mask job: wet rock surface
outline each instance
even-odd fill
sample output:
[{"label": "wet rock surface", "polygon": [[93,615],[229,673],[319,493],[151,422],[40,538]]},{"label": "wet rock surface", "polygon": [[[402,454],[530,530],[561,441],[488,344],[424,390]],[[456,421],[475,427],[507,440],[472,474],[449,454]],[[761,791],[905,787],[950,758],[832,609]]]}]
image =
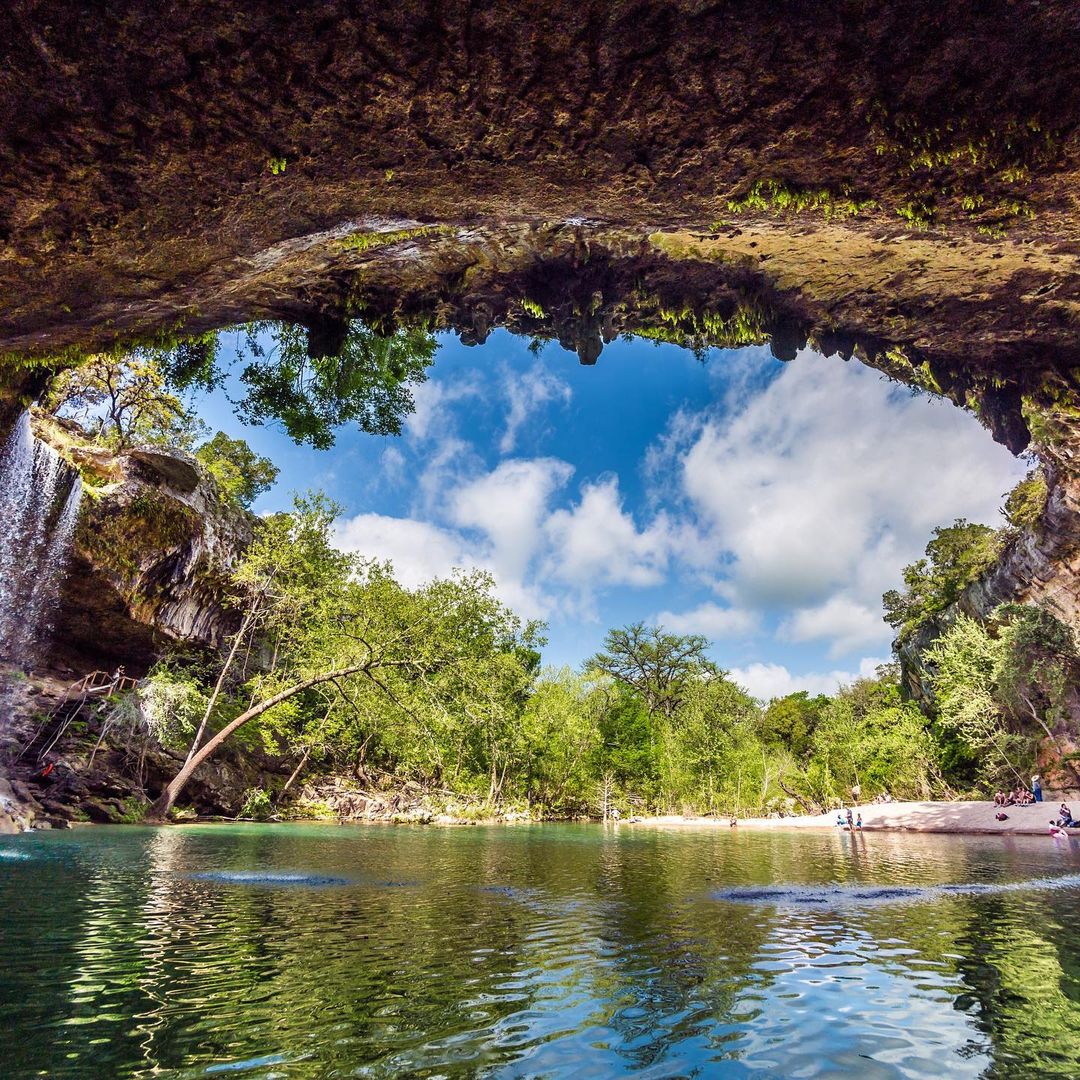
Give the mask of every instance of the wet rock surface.
[{"label": "wet rock surface", "polygon": [[[247,512],[223,503],[215,487],[186,455],[153,448],[137,448],[116,454],[72,442],[70,429],[61,444],[64,452],[83,467],[89,467],[102,486],[84,501],[76,531],[70,569],[62,585],[54,638],[54,653],[78,670],[111,669],[122,663],[134,676],[143,672],[169,642],[181,641],[197,646],[218,647],[232,629],[234,617],[227,603],[229,570],[252,538],[255,518]],[[48,438],[51,425],[38,424],[39,433]]]}]

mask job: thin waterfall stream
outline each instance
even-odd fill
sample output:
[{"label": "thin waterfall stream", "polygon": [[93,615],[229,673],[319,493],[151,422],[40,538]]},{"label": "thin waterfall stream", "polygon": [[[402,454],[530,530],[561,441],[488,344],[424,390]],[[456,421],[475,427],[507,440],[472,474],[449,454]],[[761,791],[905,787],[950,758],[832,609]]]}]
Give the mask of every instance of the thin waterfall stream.
[{"label": "thin waterfall stream", "polygon": [[0,454],[0,588],[0,656],[23,665],[34,663],[51,629],[61,586],[68,566],[74,532],[78,518],[82,489],[78,472],[51,447],[33,435],[29,411],[24,411],[15,423]]}]

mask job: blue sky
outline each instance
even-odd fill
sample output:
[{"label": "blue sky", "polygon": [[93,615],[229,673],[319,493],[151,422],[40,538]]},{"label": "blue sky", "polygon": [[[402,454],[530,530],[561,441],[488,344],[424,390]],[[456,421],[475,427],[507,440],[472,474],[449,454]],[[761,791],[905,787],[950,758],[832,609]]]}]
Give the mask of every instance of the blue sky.
[{"label": "blue sky", "polygon": [[613,342],[591,369],[553,343],[534,357],[524,341],[498,330],[483,347],[468,348],[445,334],[429,381],[415,390],[417,408],[401,438],[380,438],[343,428],[330,452],[295,446],[279,429],[240,426],[219,394],[199,404],[204,421],[243,437],[282,469],[278,485],[255,505],[259,512],[288,507],[293,490],[322,489],[344,508],[337,531],[341,546],[391,561],[408,585],[449,573],[455,565],[487,567],[495,575],[500,593],[520,614],[548,622],[547,662],[575,666],[599,647],[606,628],[642,619],[711,638],[716,660],[762,698],[800,688],[827,691],[888,658],[891,633],[881,620],[880,593],[898,583],[900,567],[920,554],[933,527],[961,516],[997,525],[1001,496],[1027,471],[967,415],[949,404],[912,395],[859,364],[804,352],[788,365],[774,360],[766,348],[712,352],[705,364],[683,349],[638,340]]}]

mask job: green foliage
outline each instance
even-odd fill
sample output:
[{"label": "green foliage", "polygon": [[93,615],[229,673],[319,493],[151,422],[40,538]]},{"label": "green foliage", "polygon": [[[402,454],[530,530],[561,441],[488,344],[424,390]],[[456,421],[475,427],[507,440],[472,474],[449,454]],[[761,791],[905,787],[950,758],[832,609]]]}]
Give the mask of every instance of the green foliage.
[{"label": "green foliage", "polygon": [[[833,217],[851,217],[876,207],[874,199],[854,197],[849,188],[841,188],[838,193],[822,187],[805,188],[777,179],[756,180],[743,197],[727,201],[726,206],[731,213],[791,214],[807,212],[823,213],[827,220]],[[712,226],[714,230],[724,227],[723,223],[719,222]]]},{"label": "green foliage", "polygon": [[686,689],[693,679],[719,674],[718,668],[705,656],[710,644],[702,635],[678,635],[665,632],[662,627],[647,627],[641,622],[609,631],[604,640],[604,651],[593,656],[586,664],[586,668],[602,672],[636,692],[650,713],[661,713],[670,717],[679,706]]},{"label": "green foliage", "polygon": [[190,422],[182,402],[168,388],[165,375],[153,355],[148,353],[133,353],[118,359],[106,355],[92,356],[82,366],[63,371],[50,388],[46,408],[54,414],[76,418],[103,444],[124,450],[139,443],[183,445],[190,430]]},{"label": "green foliage", "polygon": [[763,782],[765,765],[762,742],[755,732],[759,716],[758,706],[743,690],[722,674],[709,674],[695,679],[685,692],[680,707],[660,727],[660,770],[663,803],[673,808],[719,812],[757,804],[764,806],[768,792]]},{"label": "green foliage", "polygon": [[926,556],[903,569],[904,591],[890,590],[882,596],[886,622],[898,630],[902,640],[926,621],[956,601],[964,588],[988,569],[999,556],[1004,537],[990,527],[957,519],[952,526],[936,528],[926,548]]},{"label": "green foliage", "polygon": [[[306,331],[296,325],[260,323],[247,327],[246,346],[251,358],[239,375],[247,393],[238,406],[239,417],[246,423],[265,423],[279,419],[293,440],[325,450],[335,443],[334,429],[351,421],[370,434],[400,434],[403,418],[413,410],[410,386],[425,380],[437,346],[432,335],[417,329],[403,329],[390,336],[380,335],[358,321],[351,322],[338,355],[313,358],[309,355]],[[268,349],[262,342],[266,334],[272,340]]]},{"label": "green foliage", "polygon": [[926,198],[913,198],[899,206],[896,212],[908,225],[917,230],[926,230],[933,224],[936,215],[936,211],[932,199]]},{"label": "green foliage", "polygon": [[999,653],[994,673],[998,701],[1015,717],[1029,717],[1054,722],[1067,714],[1067,698],[1080,673],[1080,658],[1075,637],[1071,629],[1050,612],[1036,605],[1009,603],[1001,606],[993,613],[998,626]]},{"label": "green foliage", "polygon": [[934,668],[934,695],[939,724],[958,739],[974,769],[974,780],[989,787],[999,785],[1012,786],[1023,779],[1033,761],[1033,746],[1030,740],[1009,727],[1007,713],[1003,710],[998,683],[998,676],[1006,648],[1005,640],[993,636],[990,627],[961,614],[947,631],[927,652],[925,658]]},{"label": "green foliage", "polygon": [[196,450],[195,456],[214,479],[222,495],[226,500],[248,508],[260,494],[270,489],[276,481],[279,471],[270,460],[255,453],[243,439],[234,439],[220,431]]},{"label": "green foliage", "polygon": [[1009,524],[1015,528],[1029,530],[1034,528],[1041,519],[1045,509],[1048,495],[1046,480],[1041,468],[1032,471],[1011,490],[1006,497],[1003,512]]},{"label": "green foliage", "polygon": [[1035,762],[1037,743],[1045,736],[1053,740],[1052,727],[1066,715],[1069,698],[1080,674],[1080,656],[1072,630],[1049,612],[1035,605],[1009,604],[999,606],[990,622],[982,623],[960,614],[924,657],[934,670],[933,688],[939,725],[959,744],[952,749],[957,766],[965,766],[973,782],[989,787],[1024,782]]},{"label": "green foliage", "polygon": [[824,694],[812,698],[805,690],[771,701],[763,713],[759,729],[762,740],[767,744],[775,746],[785,746],[798,759],[806,758],[811,749],[813,737],[829,700]]},{"label": "green foliage", "polygon": [[133,694],[137,699],[144,731],[166,749],[177,750],[186,748],[206,707],[206,696],[197,680],[191,673],[166,663],[159,663]]},{"label": "green foliage", "polygon": [[150,805],[141,796],[133,794],[124,798],[121,804],[122,808],[116,822],[123,824],[139,824],[145,819]]},{"label": "green foliage", "polygon": [[172,348],[156,350],[156,360],[167,384],[176,391],[181,393],[194,389],[209,392],[217,386],[221,376],[218,366],[219,352],[219,337],[216,331],[202,335],[180,340]]},{"label": "green foliage", "polygon": [[658,323],[652,326],[639,326],[633,335],[662,343],[676,344],[700,353],[709,347],[723,347],[732,348],[764,344],[769,340],[767,310],[760,304],[746,302],[738,305],[732,314],[725,316],[715,312],[697,311],[689,307],[678,309],[659,306],[655,312]]},{"label": "green foliage", "polygon": [[336,241],[337,246],[342,249],[361,253],[370,250],[381,248],[405,241],[439,234],[448,231],[448,227],[441,225],[426,225],[405,229],[382,232],[361,232],[353,233]]},{"label": "green foliage", "polygon": [[497,801],[521,746],[520,714],[536,671],[540,626],[523,623],[494,597],[492,578],[479,572],[463,573],[409,591],[393,579],[391,567],[337,551],[330,539],[337,508],[319,496],[298,500],[294,512],[267,517],[234,573],[232,604],[242,621],[220,669],[189,753],[192,768],[234,732],[265,752],[287,747],[316,755],[324,762],[370,755],[400,775],[475,788],[486,781],[488,803]]},{"label": "green foliage", "polygon": [[283,157],[271,156],[267,162],[267,167],[271,174],[276,176],[284,173],[287,165],[287,160]]},{"label": "green foliage", "polygon": [[263,788],[253,787],[246,790],[240,809],[236,817],[245,819],[264,820],[270,817],[273,812],[273,804],[270,792]]}]

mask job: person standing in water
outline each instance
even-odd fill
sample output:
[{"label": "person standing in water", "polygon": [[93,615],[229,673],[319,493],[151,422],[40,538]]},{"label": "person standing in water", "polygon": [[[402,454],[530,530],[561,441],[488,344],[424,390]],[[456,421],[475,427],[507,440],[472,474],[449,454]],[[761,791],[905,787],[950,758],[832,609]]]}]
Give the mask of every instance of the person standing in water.
[{"label": "person standing in water", "polygon": [[846,812],[846,818],[847,826],[849,830],[853,830],[854,826],[854,817],[852,809],[849,807]]},{"label": "person standing in water", "polygon": [[1041,803],[1043,801],[1042,796],[1042,791],[1040,778],[1037,774],[1032,777],[1032,790],[1035,802]]},{"label": "person standing in water", "polygon": [[860,831],[863,827],[863,823],[860,811],[857,816],[856,824],[856,828]]}]

